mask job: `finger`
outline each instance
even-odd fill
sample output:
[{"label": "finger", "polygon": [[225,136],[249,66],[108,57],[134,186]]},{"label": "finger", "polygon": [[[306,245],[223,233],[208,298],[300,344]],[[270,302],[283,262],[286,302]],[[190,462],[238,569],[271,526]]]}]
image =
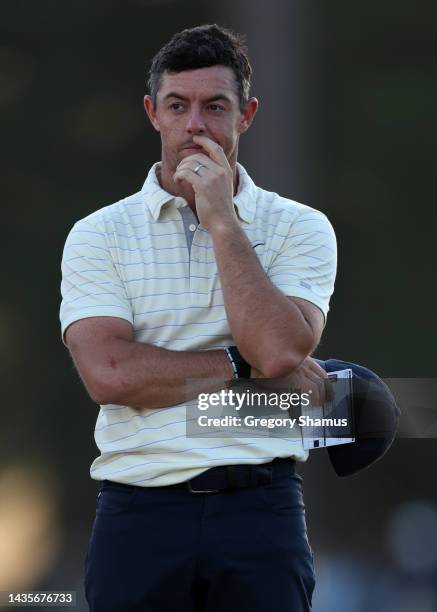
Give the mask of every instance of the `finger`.
[{"label": "finger", "polygon": [[316,370],[311,368],[307,362],[305,362],[300,366],[303,374],[305,376],[314,382],[318,384],[322,379],[323,377]]},{"label": "finger", "polygon": [[226,167],[228,163],[226,156],[221,146],[207,137],[205,136],[197,136],[193,136],[193,141],[197,144],[201,145],[208,153],[212,159],[220,165]]},{"label": "finger", "polygon": [[316,406],[321,406],[324,402],[326,397],[325,386],[325,379],[320,376],[320,375],[309,368],[306,368],[305,375],[307,379],[311,381],[313,390],[312,400],[312,404]]},{"label": "finger", "polygon": [[195,173],[194,170],[187,168],[177,170],[173,176],[173,180],[177,183],[177,182],[186,181],[190,183],[193,187],[201,186],[202,183],[200,174]]},{"label": "finger", "polygon": [[[202,162],[195,160],[182,165],[178,166],[175,173],[188,170],[189,172],[193,172],[199,176],[205,176],[205,172],[210,172],[214,170]],[[196,173],[196,168],[198,169]]]},{"label": "finger", "polygon": [[309,357],[304,362],[310,371],[317,376],[322,379],[322,383],[324,387],[324,393],[325,401],[333,401],[334,397],[334,393],[332,383],[327,373],[315,360]]},{"label": "finger", "polygon": [[323,384],[320,384],[320,378],[318,383],[313,381],[313,391],[311,397],[311,405],[313,406],[320,407],[324,405],[325,399],[325,395],[324,388]]},{"label": "finger", "polygon": [[318,382],[314,379],[303,375],[300,385],[300,394],[304,393],[308,395],[310,402],[311,407],[321,406],[323,401],[323,397],[321,394],[321,390]]},{"label": "finger", "polygon": [[188,164],[191,168],[191,166],[195,167],[200,163],[206,167],[212,167],[217,164],[211,158],[204,154],[199,153],[199,154],[190,155],[182,159],[178,164],[177,168],[184,167]]},{"label": "finger", "polygon": [[325,400],[331,402],[334,400],[334,391],[332,382],[327,373],[315,360],[311,358],[307,358],[306,363],[308,367],[312,372],[321,377],[323,382],[324,388],[324,392]]},{"label": "finger", "polygon": [[293,392],[296,392],[300,394],[308,394],[310,401],[310,406],[315,406],[319,405],[319,388],[317,383],[315,377],[311,376],[307,376],[307,370],[305,370],[301,367],[298,374],[295,373],[292,377],[291,388],[289,389]]},{"label": "finger", "polygon": [[327,373],[313,358],[309,357],[305,360],[305,365],[313,372],[319,376],[319,377],[326,378],[328,377]]},{"label": "finger", "polygon": [[[214,172],[214,170],[218,168],[218,165],[213,162],[209,161],[209,165],[201,160],[189,160],[189,161],[178,166],[176,170],[177,172],[181,170],[189,170],[196,173],[200,176],[205,175],[205,172]],[[211,168],[212,163],[215,167]],[[197,172],[194,171],[198,168]]]}]

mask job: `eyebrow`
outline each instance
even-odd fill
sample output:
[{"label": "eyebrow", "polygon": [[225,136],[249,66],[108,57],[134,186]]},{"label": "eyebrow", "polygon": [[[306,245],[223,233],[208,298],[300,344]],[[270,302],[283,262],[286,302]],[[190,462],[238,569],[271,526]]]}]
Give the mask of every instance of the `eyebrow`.
[{"label": "eyebrow", "polygon": [[[226,95],[224,94],[217,94],[205,100],[206,103],[210,103],[215,101],[222,100],[229,103],[232,103],[231,99]],[[163,99],[164,101],[170,98],[174,98],[179,99],[184,101],[188,101],[190,100],[186,97],[176,92],[169,92],[169,93],[165,95]]]}]

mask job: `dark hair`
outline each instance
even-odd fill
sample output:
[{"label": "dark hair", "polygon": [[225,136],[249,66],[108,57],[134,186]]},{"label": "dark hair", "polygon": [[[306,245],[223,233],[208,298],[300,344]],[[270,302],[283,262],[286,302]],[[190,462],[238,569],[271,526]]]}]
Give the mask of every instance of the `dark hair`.
[{"label": "dark hair", "polygon": [[162,74],[166,72],[173,73],[218,65],[230,67],[233,71],[236,79],[241,111],[249,98],[252,70],[247,53],[244,37],[230,30],[211,24],[184,30],[174,35],[171,40],[160,49],[153,59],[148,75],[148,87],[155,107]]}]

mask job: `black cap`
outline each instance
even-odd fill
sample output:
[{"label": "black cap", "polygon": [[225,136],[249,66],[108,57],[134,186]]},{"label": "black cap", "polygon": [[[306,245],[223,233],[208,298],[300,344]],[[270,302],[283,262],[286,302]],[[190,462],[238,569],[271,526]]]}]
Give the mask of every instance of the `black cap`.
[{"label": "black cap", "polygon": [[395,438],[400,416],[400,410],[390,390],[383,380],[372,371],[364,366],[334,359],[324,361],[316,360],[319,365],[328,372],[332,372],[350,368],[352,370],[353,408],[355,443],[331,446],[327,448],[330,459],[336,473],[340,476],[348,476],[356,473],[366,468],[380,459],[387,451]]}]

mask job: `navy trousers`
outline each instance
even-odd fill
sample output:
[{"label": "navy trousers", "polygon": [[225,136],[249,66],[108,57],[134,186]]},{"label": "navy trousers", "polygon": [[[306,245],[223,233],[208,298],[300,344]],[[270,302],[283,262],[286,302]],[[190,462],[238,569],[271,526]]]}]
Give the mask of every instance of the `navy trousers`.
[{"label": "navy trousers", "polygon": [[92,612],[309,612],[315,583],[313,557],[307,536],[301,476],[295,474],[264,485],[210,494],[192,494],[185,488],[159,487],[132,487],[104,481],[99,492],[96,513],[85,564],[85,593]]}]

